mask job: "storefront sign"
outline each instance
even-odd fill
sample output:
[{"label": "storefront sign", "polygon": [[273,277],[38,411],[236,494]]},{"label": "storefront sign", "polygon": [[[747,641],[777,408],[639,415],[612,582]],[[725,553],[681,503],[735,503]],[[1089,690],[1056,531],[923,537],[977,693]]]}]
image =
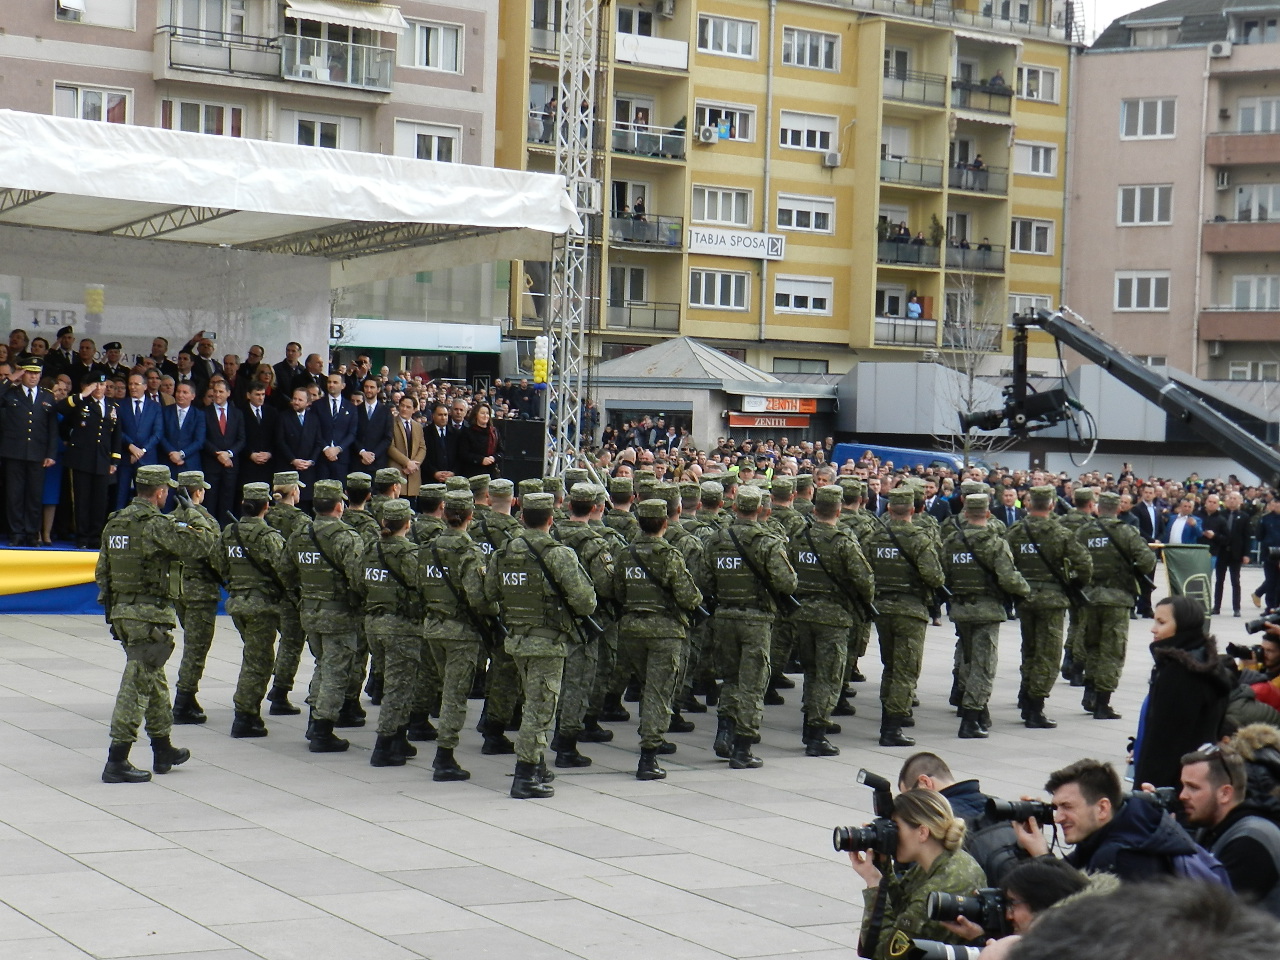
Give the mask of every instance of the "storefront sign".
[{"label": "storefront sign", "polygon": [[418,321],[395,321],[360,318],[335,318],[330,324],[330,346],[338,347],[387,348],[418,352],[497,353],[501,351],[501,328],[496,325],[488,325]]},{"label": "storefront sign", "polygon": [[742,398],[742,408],[744,412],[756,413],[760,412],[779,413],[802,413],[811,414],[817,412],[817,400],[812,398],[775,397],[746,396]]},{"label": "storefront sign", "polygon": [[736,427],[762,429],[807,429],[810,424],[810,417],[806,415],[780,415],[737,413],[729,413],[729,427]]},{"label": "storefront sign", "polygon": [[705,254],[771,260],[783,260],[785,253],[785,236],[703,227],[689,227],[688,232],[689,252],[693,254]]}]

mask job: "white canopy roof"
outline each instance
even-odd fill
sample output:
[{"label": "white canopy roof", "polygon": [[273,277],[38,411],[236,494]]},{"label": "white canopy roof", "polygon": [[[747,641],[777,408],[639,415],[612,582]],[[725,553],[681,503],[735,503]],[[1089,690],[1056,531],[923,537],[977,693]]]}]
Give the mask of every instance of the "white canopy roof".
[{"label": "white canopy roof", "polygon": [[357,28],[365,28],[385,32],[401,33],[409,27],[398,7],[381,3],[351,2],[347,0],[289,0],[285,16]]}]

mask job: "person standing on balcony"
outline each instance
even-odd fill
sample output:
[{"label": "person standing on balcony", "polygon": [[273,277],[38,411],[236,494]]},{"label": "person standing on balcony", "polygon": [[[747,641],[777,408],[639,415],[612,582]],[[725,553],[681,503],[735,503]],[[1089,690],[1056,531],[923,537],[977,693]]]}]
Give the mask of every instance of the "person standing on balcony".
[{"label": "person standing on balcony", "polygon": [[907,304],[907,319],[917,320],[922,318],[922,306],[917,296],[912,295]]}]

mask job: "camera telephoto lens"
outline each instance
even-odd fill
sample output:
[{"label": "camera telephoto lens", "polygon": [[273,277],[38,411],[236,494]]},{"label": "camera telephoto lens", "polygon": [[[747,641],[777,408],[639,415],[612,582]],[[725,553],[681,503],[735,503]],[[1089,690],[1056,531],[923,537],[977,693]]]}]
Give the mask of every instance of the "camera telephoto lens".
[{"label": "camera telephoto lens", "polygon": [[844,852],[863,851],[872,851],[881,853],[887,856],[894,856],[897,846],[897,828],[893,821],[882,818],[878,818],[864,827],[836,827],[833,831],[833,845],[835,850]]},{"label": "camera telephoto lens", "polygon": [[976,960],[981,952],[980,948],[945,943],[938,941],[916,939],[912,941],[912,949],[905,954],[906,960]]},{"label": "camera telephoto lens", "polygon": [[1033,818],[1042,824],[1053,823],[1054,808],[1051,803],[1039,801],[1009,801],[992,798],[987,800],[986,813],[990,819],[1022,822]]}]

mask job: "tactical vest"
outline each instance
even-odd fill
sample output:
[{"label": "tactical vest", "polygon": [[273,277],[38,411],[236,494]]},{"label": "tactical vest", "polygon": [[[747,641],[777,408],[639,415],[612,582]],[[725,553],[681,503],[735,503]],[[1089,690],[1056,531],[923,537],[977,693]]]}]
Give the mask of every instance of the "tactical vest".
[{"label": "tactical vest", "polygon": [[828,576],[823,567],[833,570],[838,569],[839,563],[835,548],[836,529],[823,524],[815,524],[807,534],[803,533],[792,543],[792,561],[797,574],[798,582],[797,594],[803,597],[826,597],[834,599],[834,595],[842,588]]},{"label": "tactical vest", "polygon": [[[503,610],[507,622],[512,625],[533,626],[545,626],[553,613],[543,572],[537,560],[524,545],[509,545],[491,558],[500,581]],[[548,545],[542,545],[539,550],[548,550]]]},{"label": "tactical vest", "polygon": [[258,567],[268,568],[268,562],[261,554],[260,542],[272,531],[258,522],[250,523],[241,521],[227,528],[219,545],[227,559],[228,579],[228,590],[233,595],[241,595],[252,592],[264,593],[273,598],[279,598],[280,590],[276,581]]},{"label": "tactical vest", "polygon": [[[881,530],[870,533],[864,552],[874,571],[877,594],[907,593],[918,594],[923,588],[910,560],[903,556],[899,548],[885,531]],[[909,542],[914,542],[916,535],[907,524],[895,523],[894,534],[905,548]],[[925,536],[929,535],[922,530],[920,535]]]},{"label": "tactical vest", "polygon": [[267,523],[282,534],[287,540],[302,523],[309,522],[307,514],[296,506],[277,501],[269,507],[265,518]]},{"label": "tactical vest", "polygon": [[1129,565],[1122,556],[1120,547],[1111,540],[1112,532],[1121,521],[1113,519],[1106,519],[1081,525],[1079,537],[1090,554],[1093,562],[1093,572],[1092,581],[1099,584],[1127,589],[1132,579],[1132,572]]},{"label": "tactical vest", "polygon": [[[1011,527],[1008,538],[1016,567],[1027,581],[1042,584],[1058,584],[1050,565],[1056,563],[1060,565],[1060,559],[1056,558],[1054,548],[1059,544],[1054,534],[1058,532],[1049,526],[1057,522],[1049,518],[1025,518]],[[1039,546],[1049,551],[1042,557],[1032,537],[1038,542]]]},{"label": "tactical vest", "polygon": [[361,576],[365,599],[365,613],[377,615],[396,614],[407,615],[411,599],[406,585],[402,585],[403,575],[391,565],[413,547],[401,538],[389,538],[368,546],[361,559]]},{"label": "tactical vest", "polygon": [[133,596],[161,603],[168,597],[168,563],[158,563],[155,558],[147,554],[146,528],[148,521],[159,514],[152,508],[147,508],[134,503],[116,513],[105,524],[103,538],[107,555],[111,590],[116,603],[124,596]]},{"label": "tactical vest", "polygon": [[[704,548],[704,562],[714,575],[716,598],[719,605],[760,608],[765,602],[761,595],[763,588],[729,536],[728,527],[712,536]],[[751,550],[761,531],[742,524],[736,524],[732,528],[742,542],[744,550]],[[752,561],[761,567],[753,552]]]},{"label": "tactical vest", "polygon": [[[464,596],[462,579],[461,562],[464,555],[456,535],[442,534],[431,543],[420,547],[418,556],[420,592],[427,611],[439,617],[450,619],[465,619],[467,613],[462,609],[458,598]],[[435,560],[438,554],[440,563]]]},{"label": "tactical vest", "polygon": [[[648,542],[638,542],[620,553],[614,562],[622,567],[625,595],[622,599],[628,613],[648,613],[671,614],[673,602],[671,595],[646,574],[644,566],[655,572],[662,548]],[[636,560],[636,554],[643,561],[644,567]]]},{"label": "tactical vest", "polygon": [[957,595],[962,596],[988,593],[992,590],[991,578],[979,564],[970,548],[969,544],[976,548],[990,535],[980,530],[966,530],[963,538],[958,532],[951,532],[942,545],[949,588]]},{"label": "tactical vest", "polygon": [[[302,599],[346,602],[348,587],[343,571],[336,569],[326,558],[326,554],[338,561],[338,557],[331,543],[332,537],[330,531],[337,525],[328,523],[312,525],[312,532],[319,546],[303,531],[298,532],[289,545],[299,574],[300,592]],[[346,529],[344,524],[338,529]]]}]

